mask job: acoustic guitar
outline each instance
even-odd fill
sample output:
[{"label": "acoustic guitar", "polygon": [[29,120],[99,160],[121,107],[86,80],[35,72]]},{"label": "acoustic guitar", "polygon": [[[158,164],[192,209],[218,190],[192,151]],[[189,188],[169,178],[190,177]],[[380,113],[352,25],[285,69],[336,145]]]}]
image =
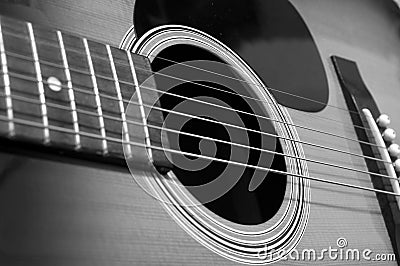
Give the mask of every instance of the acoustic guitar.
[{"label": "acoustic guitar", "polygon": [[293,0],[223,0],[181,1],[136,0],[86,1],[4,0],[0,2],[0,265],[263,265],[273,263],[280,265],[394,265],[399,264],[400,226],[399,147],[396,143],[396,129],[400,130],[399,115],[400,81],[400,11],[396,1],[350,0],[345,1]]}]

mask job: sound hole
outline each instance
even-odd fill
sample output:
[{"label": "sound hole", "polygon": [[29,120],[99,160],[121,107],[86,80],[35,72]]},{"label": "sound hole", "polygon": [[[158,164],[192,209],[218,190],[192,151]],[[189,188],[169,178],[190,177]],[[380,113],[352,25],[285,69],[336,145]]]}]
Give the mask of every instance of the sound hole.
[{"label": "sound hole", "polygon": [[[263,105],[256,101],[250,101],[237,94],[247,95],[254,97],[249,91],[249,87],[244,85],[240,87],[231,88],[208,81],[198,81],[199,84],[186,82],[167,91],[176,94],[193,99],[199,99],[213,103],[222,103],[230,108],[229,110],[210,106],[204,107],[207,112],[203,115],[199,115],[209,121],[192,118],[188,119],[182,124],[180,116],[164,112],[166,127],[188,133],[206,137],[204,138],[189,136],[182,133],[172,138],[168,132],[168,137],[171,147],[192,154],[199,154],[212,158],[275,169],[286,172],[286,166],[284,156],[264,152],[259,149],[267,149],[282,154],[282,148],[280,142],[276,137],[266,136],[257,131],[261,131],[276,135],[274,127],[270,120],[257,118],[254,114],[268,116]],[[254,225],[264,223],[273,217],[278,211],[283,202],[287,183],[286,176],[256,169],[246,166],[233,165],[229,163],[196,158],[196,156],[181,156],[172,154],[173,172],[190,193],[201,202],[203,195],[192,187],[207,184],[228,173],[233,179],[236,172],[240,175],[237,181],[226,193],[211,201],[202,204],[216,215],[232,222],[244,225]],[[194,60],[206,60],[222,62],[220,58],[203,49],[188,45],[175,45],[163,50],[152,63],[153,70],[158,71],[174,63],[159,58],[165,58],[178,62],[182,62]],[[193,104],[193,109],[202,108],[200,103],[192,103],[182,98],[167,94],[163,94],[160,99],[160,103],[163,109],[176,110],[182,103]],[[197,161],[206,165],[200,169],[190,169],[191,161]],[[248,189],[253,178],[263,181],[254,190]],[[233,129],[221,123],[227,121],[228,124],[242,125],[245,129]],[[233,146],[232,142],[242,144],[256,149]],[[237,112],[230,109],[239,110],[246,113]],[[213,141],[209,139],[221,140],[225,142]]]}]

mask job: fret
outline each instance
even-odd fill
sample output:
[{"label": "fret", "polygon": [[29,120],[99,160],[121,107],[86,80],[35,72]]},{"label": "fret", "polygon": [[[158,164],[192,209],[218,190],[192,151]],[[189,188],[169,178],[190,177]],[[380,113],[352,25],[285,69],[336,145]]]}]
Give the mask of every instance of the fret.
[{"label": "fret", "polygon": [[27,23],[28,30],[30,38],[32,51],[34,62],[34,64],[36,72],[37,84],[39,92],[39,98],[41,103],[41,107],[42,121],[44,127],[43,131],[44,139],[44,143],[46,143],[50,142],[50,136],[48,120],[46,102],[45,98],[44,85],[43,83],[41,69],[39,61],[35,38],[32,25],[31,23]]},{"label": "fret", "polygon": [[122,97],[121,90],[120,86],[117,72],[112,51],[109,45],[106,46],[108,54],[112,72],[114,80],[115,80],[115,88],[116,90],[119,103],[119,108],[121,113],[122,125],[122,137],[123,141],[127,144],[124,144],[124,149],[125,155],[129,158],[131,158],[132,154],[131,147],[129,143],[130,139],[128,130],[128,126],[125,112],[125,108]]},{"label": "fret", "polygon": [[[84,44],[82,38],[80,38],[63,33],[62,35],[66,60],[68,63],[70,78],[72,85],[75,103],[75,107],[77,111],[77,121],[79,125],[80,141],[81,149],[99,154],[103,154],[103,143],[100,122],[98,116],[97,105],[88,63]],[[98,135],[102,138],[96,138],[87,137],[87,134]]]},{"label": "fret", "polygon": [[[111,52],[113,59],[113,63],[117,77],[118,77],[121,101],[124,109],[124,114],[126,121],[126,132],[129,138],[130,142],[138,143],[142,146],[129,145],[131,154],[132,154],[130,163],[135,162],[140,165],[144,161],[148,160],[146,145],[145,129],[142,123],[142,117],[140,113],[140,108],[138,104],[138,98],[134,86],[135,72],[131,69],[127,52],[122,50],[110,47]],[[129,157],[129,150],[126,149],[128,145],[124,149],[126,157]],[[135,103],[128,106],[130,100]],[[132,61],[134,64],[134,59]]]},{"label": "fret", "polygon": [[[162,135],[160,131],[147,128],[147,123],[162,125],[162,112],[150,113],[147,120],[144,103],[148,104],[159,95],[154,91],[142,91],[138,89],[140,84],[152,74],[148,60],[144,57],[88,40],[12,19],[0,17],[0,134],[14,140],[41,144],[62,150],[74,150],[80,153],[105,156],[120,160],[131,156],[135,165],[147,169],[151,166],[148,154],[156,162],[163,161],[163,165],[167,165],[169,161],[163,160],[161,151],[149,149],[150,145],[161,146]],[[134,102],[128,107],[129,100]],[[149,85],[155,87],[155,82]]]},{"label": "fret", "polygon": [[[107,46],[96,42],[88,41],[88,45],[91,53],[94,73],[97,83],[104,122],[106,136],[123,140],[124,138],[122,131],[123,125],[122,119],[118,119],[121,117],[121,111],[119,105],[117,90],[115,87],[116,81],[112,71],[112,65],[108,55]],[[119,143],[114,143],[110,142],[108,145],[108,151],[119,156],[124,156],[123,146]]]},{"label": "fret", "polygon": [[[13,117],[13,121],[21,119],[43,124],[42,112],[38,87],[36,69],[34,63],[32,47],[30,39],[29,29],[27,23],[13,20],[5,17],[1,17],[2,33],[5,54],[4,58],[7,60],[7,64],[10,89],[8,93],[10,106],[12,107]],[[33,140],[42,142],[44,138],[44,130],[40,128],[32,128],[23,124],[14,123],[14,132],[15,138]],[[27,103],[20,98],[17,99],[13,97],[22,97],[35,100]],[[10,32],[15,33],[13,36]]]},{"label": "fret", "polygon": [[[145,87],[156,88],[154,77],[152,77],[153,73],[151,69],[149,61],[143,57],[129,53],[128,58],[129,56],[130,65],[135,78],[136,95],[138,95],[138,102],[140,106],[140,113],[142,117],[143,124],[145,125],[146,135],[146,144],[162,148],[164,147],[168,148],[169,144],[166,132],[161,130],[164,121],[162,112],[158,110],[148,108],[144,106],[144,103],[153,105],[157,107],[161,107],[160,105],[159,98],[161,94],[153,90],[141,89],[141,86]],[[148,149],[148,153],[152,163],[160,169],[164,168],[171,169],[172,166],[164,151],[157,149]],[[148,125],[156,126],[154,127],[149,127]],[[135,64],[132,64],[134,60]]]},{"label": "fret", "polygon": [[75,134],[75,149],[77,150],[81,148],[80,134],[79,129],[78,117],[75,99],[75,96],[72,83],[71,76],[69,69],[69,66],[66,54],[65,46],[64,45],[63,36],[61,32],[57,30],[57,35],[60,46],[63,64],[64,64],[65,74],[66,79],[67,81],[68,93],[72,112],[73,126]]},{"label": "fret", "polygon": [[[67,84],[67,80],[64,69],[61,51],[58,41],[57,32],[44,29],[38,26],[34,26],[32,29],[36,46],[37,58],[33,60],[38,63],[40,71],[41,81],[37,78],[38,86],[42,84],[44,103],[46,107],[47,126],[49,134],[48,141],[54,145],[69,146],[75,146],[75,137],[71,134],[66,134],[53,129],[55,127],[61,127],[71,131],[74,129],[74,121],[68,89],[66,88]],[[43,42],[45,37],[46,42]],[[39,92],[39,99],[41,96]]]},{"label": "fret", "polygon": [[3,38],[2,24],[0,20],[0,61],[2,73],[2,78],[0,81],[1,91],[5,96],[0,97],[0,114],[5,116],[8,118],[8,122],[2,121],[0,123],[0,134],[8,133],[6,135],[15,136],[15,131],[13,119],[14,115],[13,114],[11,95],[10,79],[8,73],[7,58],[6,58],[4,41]]},{"label": "fret", "polygon": [[100,128],[101,135],[103,138],[102,142],[103,154],[107,154],[109,152],[108,151],[105,128],[104,120],[102,111],[101,104],[97,82],[95,74],[94,69],[93,63],[87,39],[85,38],[84,37],[83,41],[87,57],[87,59],[91,76],[92,83],[96,101],[97,107],[98,116],[99,120]]},{"label": "fret", "polygon": [[141,117],[141,121],[143,124],[144,131],[145,137],[145,143],[147,147],[147,151],[150,161],[153,162],[153,156],[151,147],[151,143],[150,138],[149,129],[147,125],[147,118],[143,103],[143,100],[141,95],[141,91],[139,85],[135,68],[133,61],[132,55],[130,51],[127,51],[128,58],[130,67],[132,72],[132,75],[136,92],[135,95],[137,96],[137,100],[139,104],[139,108]]}]

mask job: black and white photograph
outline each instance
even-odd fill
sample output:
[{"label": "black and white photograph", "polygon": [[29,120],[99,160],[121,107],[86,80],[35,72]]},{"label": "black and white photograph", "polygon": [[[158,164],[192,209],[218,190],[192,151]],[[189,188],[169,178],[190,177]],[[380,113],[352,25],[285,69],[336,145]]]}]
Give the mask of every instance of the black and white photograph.
[{"label": "black and white photograph", "polygon": [[103,266],[180,265],[195,266],[218,265],[400,265],[400,141],[396,135],[400,129],[400,1],[396,0],[0,0],[0,266]]}]

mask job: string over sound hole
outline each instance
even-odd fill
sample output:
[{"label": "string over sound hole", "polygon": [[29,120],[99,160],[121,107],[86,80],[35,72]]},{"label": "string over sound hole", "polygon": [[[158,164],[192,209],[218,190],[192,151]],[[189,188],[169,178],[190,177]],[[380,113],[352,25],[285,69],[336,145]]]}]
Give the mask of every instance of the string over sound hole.
[{"label": "string over sound hole", "polygon": [[[282,154],[282,148],[273,125],[264,106],[259,102],[251,98],[255,97],[247,83],[238,80],[238,73],[228,65],[222,63],[219,58],[202,49],[187,45],[176,45],[163,50],[153,62],[152,67],[155,72],[160,70],[163,75],[154,75],[159,88],[166,91],[160,97],[161,106],[164,110],[164,124],[171,149],[182,152],[168,155],[173,165],[173,173],[191,194],[203,205],[217,215],[234,223],[249,225],[261,224],[272,218],[277,212],[282,204],[286,189],[286,176],[272,173],[267,171],[256,170],[248,165],[270,168],[286,172],[285,160]],[[163,86],[170,77],[181,80],[176,86]],[[188,67],[187,63],[200,59],[199,68]],[[172,73],[168,74],[168,68],[174,68]],[[184,64],[176,64],[172,62],[184,62]],[[249,95],[248,99],[240,95]]]}]

